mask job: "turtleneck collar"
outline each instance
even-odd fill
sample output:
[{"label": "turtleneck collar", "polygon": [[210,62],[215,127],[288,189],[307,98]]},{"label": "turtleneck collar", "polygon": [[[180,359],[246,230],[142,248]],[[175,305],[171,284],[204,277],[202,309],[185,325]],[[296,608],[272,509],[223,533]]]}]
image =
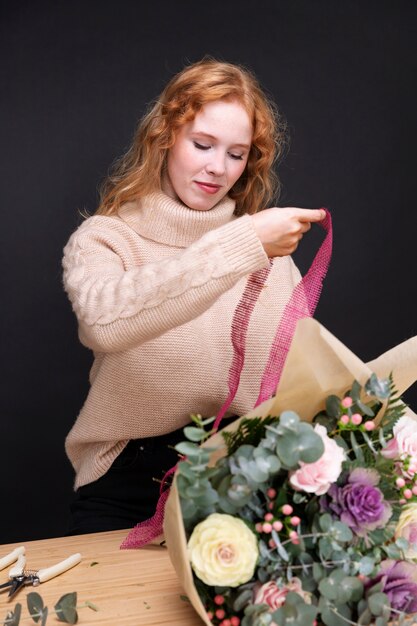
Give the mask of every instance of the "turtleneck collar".
[{"label": "turtleneck collar", "polygon": [[201,237],[207,232],[228,223],[232,218],[236,202],[227,196],[211,209],[207,211],[193,210],[180,202],[171,198],[162,192],[155,192],[136,201],[129,202],[122,206],[118,216],[139,234],[148,239],[158,242],[178,247],[186,247]]}]

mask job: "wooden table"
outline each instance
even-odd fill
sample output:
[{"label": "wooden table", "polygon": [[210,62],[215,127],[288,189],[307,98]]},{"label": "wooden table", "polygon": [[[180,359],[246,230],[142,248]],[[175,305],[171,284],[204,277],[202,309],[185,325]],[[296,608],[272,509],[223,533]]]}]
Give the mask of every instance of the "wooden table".
[{"label": "wooden table", "polygon": [[[151,546],[137,550],[120,550],[119,546],[127,534],[126,530],[34,541],[0,546],[0,557],[4,556],[20,545],[26,545],[27,569],[38,569],[52,565],[77,552],[82,554],[82,563],[63,574],[37,587],[28,586],[23,589],[9,602],[7,592],[0,593],[0,623],[2,624],[8,611],[19,601],[22,605],[21,625],[34,624],[27,611],[26,597],[29,592],[38,591],[51,612],[46,622],[47,626],[60,624],[52,610],[58,599],[66,593],[76,591],[78,595],[78,606],[88,600],[95,604],[99,610],[95,612],[89,608],[82,608],[78,610],[79,624],[84,625],[94,624],[120,626],[201,626],[202,622],[187,601],[180,598],[183,593],[169,558],[167,548]],[[0,572],[0,581],[6,583],[9,567]]]}]

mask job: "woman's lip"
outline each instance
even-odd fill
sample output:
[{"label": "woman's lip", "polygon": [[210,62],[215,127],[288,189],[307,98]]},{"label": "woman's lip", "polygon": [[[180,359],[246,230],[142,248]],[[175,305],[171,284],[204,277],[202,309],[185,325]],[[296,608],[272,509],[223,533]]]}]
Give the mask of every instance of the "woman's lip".
[{"label": "woman's lip", "polygon": [[221,186],[216,184],[200,182],[201,181],[195,181],[196,185],[198,185],[198,187],[204,191],[209,194],[214,194],[219,190]]}]

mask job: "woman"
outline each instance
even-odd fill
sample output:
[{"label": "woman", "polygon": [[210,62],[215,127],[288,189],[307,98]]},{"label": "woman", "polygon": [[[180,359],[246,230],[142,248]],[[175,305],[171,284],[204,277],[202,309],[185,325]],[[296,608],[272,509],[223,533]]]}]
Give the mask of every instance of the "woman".
[{"label": "woman", "polygon": [[177,461],[173,445],[183,438],[182,429],[190,420],[190,412],[214,415],[225,399],[228,368],[232,357],[230,334],[232,316],[247,282],[248,275],[271,265],[271,270],[251,319],[247,341],[247,361],[229,414],[243,414],[253,407],[272,338],[283,310],[300,276],[290,256],[304,233],[325,215],[323,210],[267,208],[276,188],[272,165],[282,151],[286,135],[276,113],[254,77],[245,68],[205,58],[176,75],[141,122],[131,147],[104,185],[101,203],[96,215],[86,220],[71,237],[64,251],[64,283],[78,319],[80,341],[94,351],[95,360],[90,375],[91,388],[84,405],[66,441],[66,450],[76,472],[76,498],[72,508],[71,534],[131,527],[152,514],[158,495],[157,479]]}]

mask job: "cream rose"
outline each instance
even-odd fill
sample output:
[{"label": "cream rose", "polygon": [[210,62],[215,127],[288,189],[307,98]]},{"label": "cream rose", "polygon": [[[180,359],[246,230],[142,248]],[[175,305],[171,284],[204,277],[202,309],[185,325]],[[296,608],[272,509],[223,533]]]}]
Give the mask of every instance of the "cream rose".
[{"label": "cream rose", "polygon": [[253,576],[259,553],[257,539],[254,534],[242,520],[226,514],[215,513],[210,515],[203,521],[196,525],[188,542],[188,552],[191,565],[197,577],[207,584],[213,586],[225,586],[236,587],[249,581]]},{"label": "cream rose", "polygon": [[407,559],[417,559],[417,503],[410,503],[403,508],[399,518],[395,533],[396,538],[405,538],[409,543],[408,549],[406,550],[405,555]]},{"label": "cream rose", "polygon": [[337,481],[342,469],[342,464],[346,457],[343,449],[332,439],[327,434],[326,428],[320,424],[316,424],[314,430],[322,439],[324,446],[324,453],[316,462],[310,463],[299,462],[300,468],[291,473],[289,480],[290,483],[295,490],[321,495],[327,492],[331,485]]}]

